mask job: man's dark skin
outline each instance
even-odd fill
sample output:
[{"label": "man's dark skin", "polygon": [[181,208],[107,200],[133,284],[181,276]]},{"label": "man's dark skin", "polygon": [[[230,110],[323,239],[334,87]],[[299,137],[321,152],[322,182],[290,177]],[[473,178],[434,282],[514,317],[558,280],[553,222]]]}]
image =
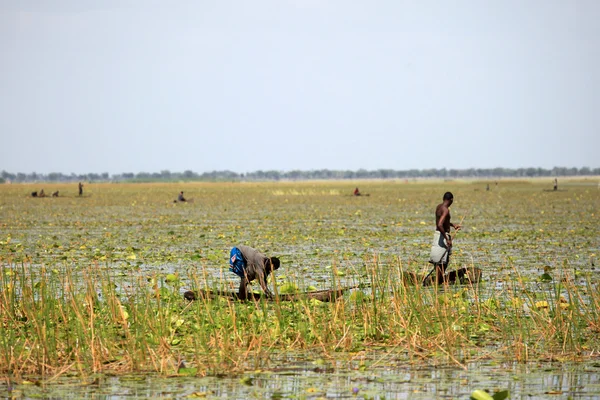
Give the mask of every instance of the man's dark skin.
[{"label": "man's dark skin", "polygon": [[[451,222],[451,216],[449,208],[453,202],[453,196],[451,192],[446,192],[443,197],[443,202],[436,207],[435,215],[436,217],[436,230],[446,239],[447,249],[448,253],[452,247],[452,239],[450,235],[450,229],[451,227],[458,231],[462,227],[458,224],[456,225]],[[435,264],[437,282],[443,282],[445,270],[449,262],[449,255],[447,261],[445,264],[443,261],[444,257],[442,257],[442,262]]]}]

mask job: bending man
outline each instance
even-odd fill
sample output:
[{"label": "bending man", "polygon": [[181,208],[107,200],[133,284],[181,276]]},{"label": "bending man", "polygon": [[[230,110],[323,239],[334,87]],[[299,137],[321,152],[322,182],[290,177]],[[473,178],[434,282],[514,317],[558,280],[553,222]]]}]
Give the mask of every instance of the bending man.
[{"label": "bending man", "polygon": [[230,257],[230,270],[241,278],[238,295],[241,300],[248,299],[247,285],[257,278],[262,289],[267,297],[272,297],[272,294],[267,286],[266,282],[269,274],[280,267],[280,260],[276,257],[267,257],[251,247],[243,245],[231,248]]}]

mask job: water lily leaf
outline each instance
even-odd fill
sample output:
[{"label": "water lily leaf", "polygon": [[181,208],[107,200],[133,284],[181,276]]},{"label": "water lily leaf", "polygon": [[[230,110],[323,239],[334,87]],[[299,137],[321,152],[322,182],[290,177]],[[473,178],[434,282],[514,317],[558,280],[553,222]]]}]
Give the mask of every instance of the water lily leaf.
[{"label": "water lily leaf", "polygon": [[191,398],[203,398],[207,397],[210,392],[193,392],[186,397]]},{"label": "water lily leaf", "polygon": [[535,307],[539,309],[545,309],[549,308],[549,305],[547,301],[539,301],[535,303]]},{"label": "water lily leaf", "polygon": [[310,298],[309,303],[313,306],[319,306],[325,303],[323,303],[323,302],[317,299],[313,299],[315,298],[311,299]]},{"label": "water lily leaf", "polygon": [[299,289],[298,286],[293,283],[289,282],[284,284],[279,287],[279,293],[284,294],[292,294],[297,293]]},{"label": "water lily leaf", "polygon": [[240,379],[240,383],[241,383],[248,386],[252,386],[253,384],[253,379],[251,377],[245,376],[247,377],[243,377]]},{"label": "water lily leaf", "polygon": [[494,400],[494,399],[490,394],[483,390],[477,390],[473,391],[470,397],[471,400]]},{"label": "water lily leaf", "polygon": [[500,391],[495,393],[492,397],[495,400],[503,400],[508,398],[509,396],[509,391],[507,390],[503,390],[505,391]]}]

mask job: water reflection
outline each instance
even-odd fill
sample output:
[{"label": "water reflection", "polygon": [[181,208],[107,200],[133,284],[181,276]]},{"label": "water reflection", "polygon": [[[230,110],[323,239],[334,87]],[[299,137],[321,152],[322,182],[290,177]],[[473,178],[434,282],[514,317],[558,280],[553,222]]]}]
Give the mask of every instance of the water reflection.
[{"label": "water reflection", "polygon": [[[529,364],[482,362],[468,364],[466,370],[456,365],[431,365],[409,363],[403,355],[386,360],[387,364],[361,371],[358,361],[331,361],[320,362],[301,360],[285,364],[271,370],[251,372],[243,375],[196,377],[177,377],[167,378],[144,376],[101,377],[96,381],[88,379],[87,384],[76,378],[61,378],[49,384],[14,384],[0,383],[0,397],[33,398],[83,398],[106,399],[141,398],[175,398],[194,397],[240,399],[257,398],[263,399],[292,398],[316,399],[321,398],[345,399],[350,398],[399,399],[421,399],[468,398],[473,390],[482,389],[491,392],[509,390],[511,399],[538,399],[551,398],[597,399],[600,394],[600,363],[539,363]],[[385,358],[386,354],[370,353],[367,358],[373,360]]]}]

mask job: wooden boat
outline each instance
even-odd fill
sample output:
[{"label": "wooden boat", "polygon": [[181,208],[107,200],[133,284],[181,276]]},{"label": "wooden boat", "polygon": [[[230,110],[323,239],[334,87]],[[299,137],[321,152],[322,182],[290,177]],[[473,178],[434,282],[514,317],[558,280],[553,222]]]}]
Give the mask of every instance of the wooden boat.
[{"label": "wooden boat", "polygon": [[[353,286],[335,289],[331,289],[292,294],[280,294],[276,297],[270,298],[266,298],[267,301],[296,301],[302,299],[314,299],[325,302],[335,301],[343,297],[345,292],[361,287],[361,285]],[[451,271],[446,274],[445,279],[448,284],[472,284],[477,283],[481,280],[482,274],[481,269],[474,267],[469,267]],[[231,291],[209,290],[202,289],[194,291],[185,291],[184,298],[189,301],[213,299],[221,297],[228,298],[234,300],[240,300],[237,292]],[[402,280],[405,285],[421,285],[428,286],[435,284],[435,276],[432,274],[426,277],[422,275],[411,272],[402,272]],[[250,300],[260,300],[265,294],[250,292]]]},{"label": "wooden boat", "polygon": [[[444,279],[448,284],[472,284],[477,283],[481,280],[482,276],[482,272],[480,268],[474,267],[469,267],[465,268],[461,268],[457,270],[453,270],[446,273]],[[429,286],[435,284],[435,272],[420,280],[424,286]]]},{"label": "wooden boat", "polygon": [[[296,301],[302,299],[314,299],[325,302],[334,301],[342,297],[345,291],[346,292],[359,286],[352,286],[343,288],[335,289],[313,291],[304,293],[290,294],[280,294],[276,297],[270,298],[266,298],[267,301]],[[196,291],[186,291],[184,294],[184,298],[191,301],[196,300],[203,300],[221,297],[229,298],[235,300],[239,300],[238,292],[228,291],[217,291],[201,289]],[[248,296],[251,296],[249,300],[260,300],[264,294],[251,292]]]}]

